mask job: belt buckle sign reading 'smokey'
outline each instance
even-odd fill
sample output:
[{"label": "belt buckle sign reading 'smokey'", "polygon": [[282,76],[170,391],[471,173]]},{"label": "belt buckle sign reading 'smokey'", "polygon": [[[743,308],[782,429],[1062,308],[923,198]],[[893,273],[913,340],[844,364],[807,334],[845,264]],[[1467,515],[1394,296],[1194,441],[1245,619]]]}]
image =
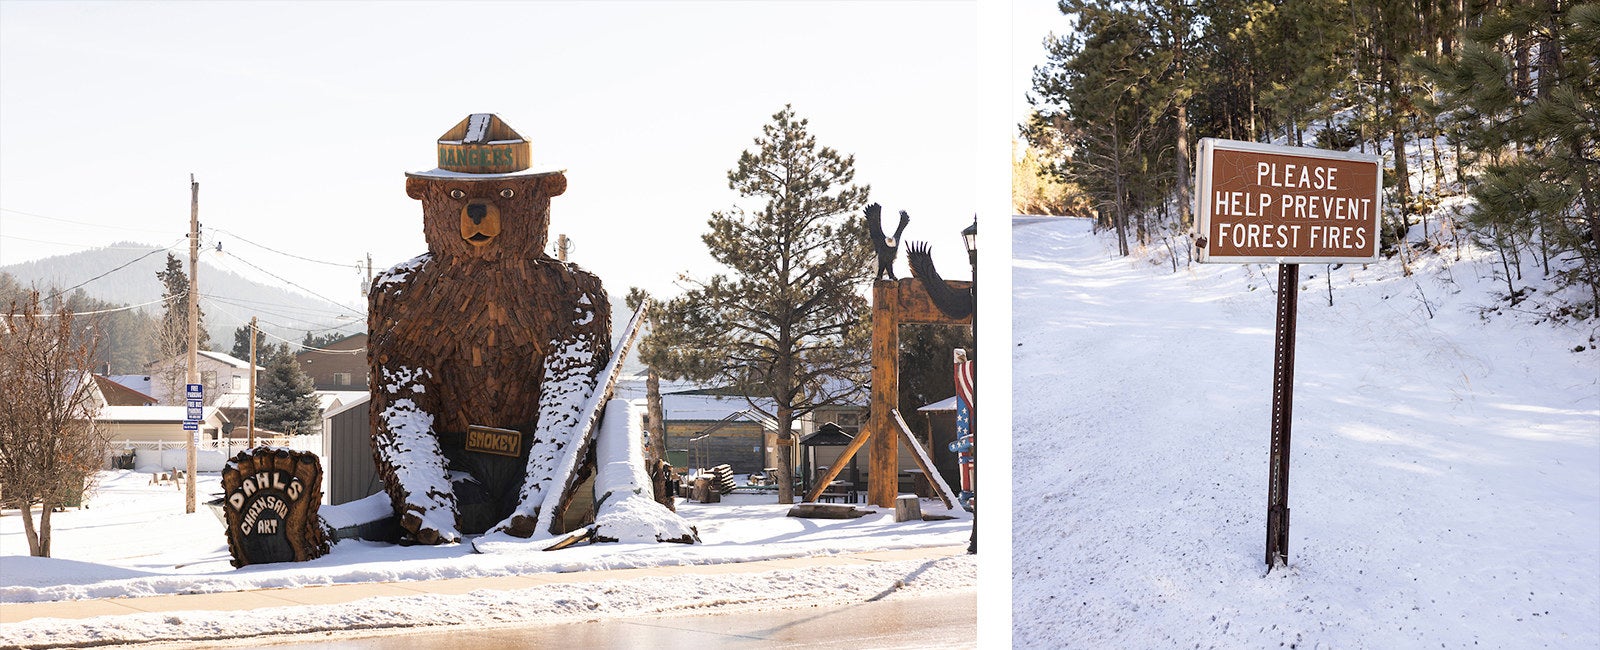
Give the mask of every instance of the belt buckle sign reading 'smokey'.
[{"label": "belt buckle sign reading 'smokey'", "polygon": [[520,456],[521,451],[522,433],[516,430],[473,425],[469,425],[465,445],[467,451],[515,457]]},{"label": "belt buckle sign reading 'smokey'", "polygon": [[1198,261],[1217,263],[1333,263],[1377,260],[1382,201],[1382,159],[1375,155],[1205,138],[1200,143],[1196,179]]}]

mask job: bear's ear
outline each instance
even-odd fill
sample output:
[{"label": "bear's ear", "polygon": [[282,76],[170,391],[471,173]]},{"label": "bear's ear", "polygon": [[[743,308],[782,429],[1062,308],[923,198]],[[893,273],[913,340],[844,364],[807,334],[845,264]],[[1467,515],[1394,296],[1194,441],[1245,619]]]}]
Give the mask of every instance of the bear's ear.
[{"label": "bear's ear", "polygon": [[422,200],[424,197],[429,183],[427,179],[409,176],[406,176],[406,188],[407,194],[411,199]]},{"label": "bear's ear", "polygon": [[562,172],[553,173],[541,175],[540,182],[540,190],[544,195],[552,197],[562,195],[567,188],[567,180]]}]

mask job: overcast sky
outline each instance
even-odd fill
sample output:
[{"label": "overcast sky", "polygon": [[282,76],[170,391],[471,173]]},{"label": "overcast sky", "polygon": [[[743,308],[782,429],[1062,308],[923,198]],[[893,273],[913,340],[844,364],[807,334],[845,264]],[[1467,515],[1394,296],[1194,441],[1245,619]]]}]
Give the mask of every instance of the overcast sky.
[{"label": "overcast sky", "polygon": [[[717,270],[700,241],[709,214],[741,202],[727,187],[726,174],[775,112],[791,103],[821,144],[856,156],[857,182],[871,185],[871,200],[913,215],[905,239],[930,241],[946,277],[965,276],[966,262],[958,232],[979,212],[1005,220],[1003,143],[990,143],[1015,129],[982,121],[1016,112],[979,67],[995,75],[1009,59],[1002,28],[980,34],[979,22],[1008,14],[1007,3],[902,0],[839,2],[358,3],[334,4],[0,2],[0,266],[127,240],[181,245],[189,214],[189,173],[199,181],[204,242],[237,258],[216,261],[247,274],[254,263],[326,296],[361,305],[356,263],[370,253],[379,270],[424,252],[420,206],[404,193],[403,172],[433,168],[437,137],[472,112],[495,112],[531,141],[535,167],[567,170],[569,190],[553,200],[551,233],[572,238],[572,260],[597,273],[613,293],[636,285],[670,296],[679,272],[704,277]],[[327,264],[278,255],[255,244]]]}]

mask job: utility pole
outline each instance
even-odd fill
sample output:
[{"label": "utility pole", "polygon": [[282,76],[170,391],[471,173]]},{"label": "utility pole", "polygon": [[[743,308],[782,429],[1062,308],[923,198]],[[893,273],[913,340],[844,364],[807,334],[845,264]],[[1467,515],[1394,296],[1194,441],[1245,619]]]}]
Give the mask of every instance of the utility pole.
[{"label": "utility pole", "polygon": [[[189,240],[190,264],[189,272],[188,321],[187,384],[199,384],[197,364],[198,334],[198,280],[197,276],[199,224],[198,219],[198,184],[191,173],[191,214]],[[186,472],[185,495],[186,513],[193,513],[196,509],[196,492],[197,447],[201,429],[197,428],[187,437]]]},{"label": "utility pole", "polygon": [[[373,276],[372,269],[372,260],[370,252],[366,254],[366,282],[361,288],[361,295],[364,297],[369,297],[370,288],[372,283]],[[358,260],[358,274],[360,270],[360,263]]]},{"label": "utility pole", "polygon": [[568,261],[569,241],[568,237],[564,234],[558,234],[558,259],[563,262]]},{"label": "utility pole", "polygon": [[259,334],[257,323],[257,318],[253,316],[250,325],[250,344],[249,361],[250,367],[249,390],[248,421],[248,449],[255,449],[256,412],[257,350],[257,338]]}]

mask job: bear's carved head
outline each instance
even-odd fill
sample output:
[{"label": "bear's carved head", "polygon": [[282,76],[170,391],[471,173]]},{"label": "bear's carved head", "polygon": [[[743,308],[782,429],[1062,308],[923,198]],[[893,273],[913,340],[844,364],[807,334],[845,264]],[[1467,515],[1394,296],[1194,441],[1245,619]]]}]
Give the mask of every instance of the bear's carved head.
[{"label": "bear's carved head", "polygon": [[486,175],[477,178],[466,174],[441,176],[408,174],[406,181],[407,195],[422,202],[424,214],[424,232],[430,253],[437,257],[475,258],[492,261],[501,258],[549,257],[546,252],[551,197],[561,195],[567,187],[563,172],[549,172],[540,174]]}]

